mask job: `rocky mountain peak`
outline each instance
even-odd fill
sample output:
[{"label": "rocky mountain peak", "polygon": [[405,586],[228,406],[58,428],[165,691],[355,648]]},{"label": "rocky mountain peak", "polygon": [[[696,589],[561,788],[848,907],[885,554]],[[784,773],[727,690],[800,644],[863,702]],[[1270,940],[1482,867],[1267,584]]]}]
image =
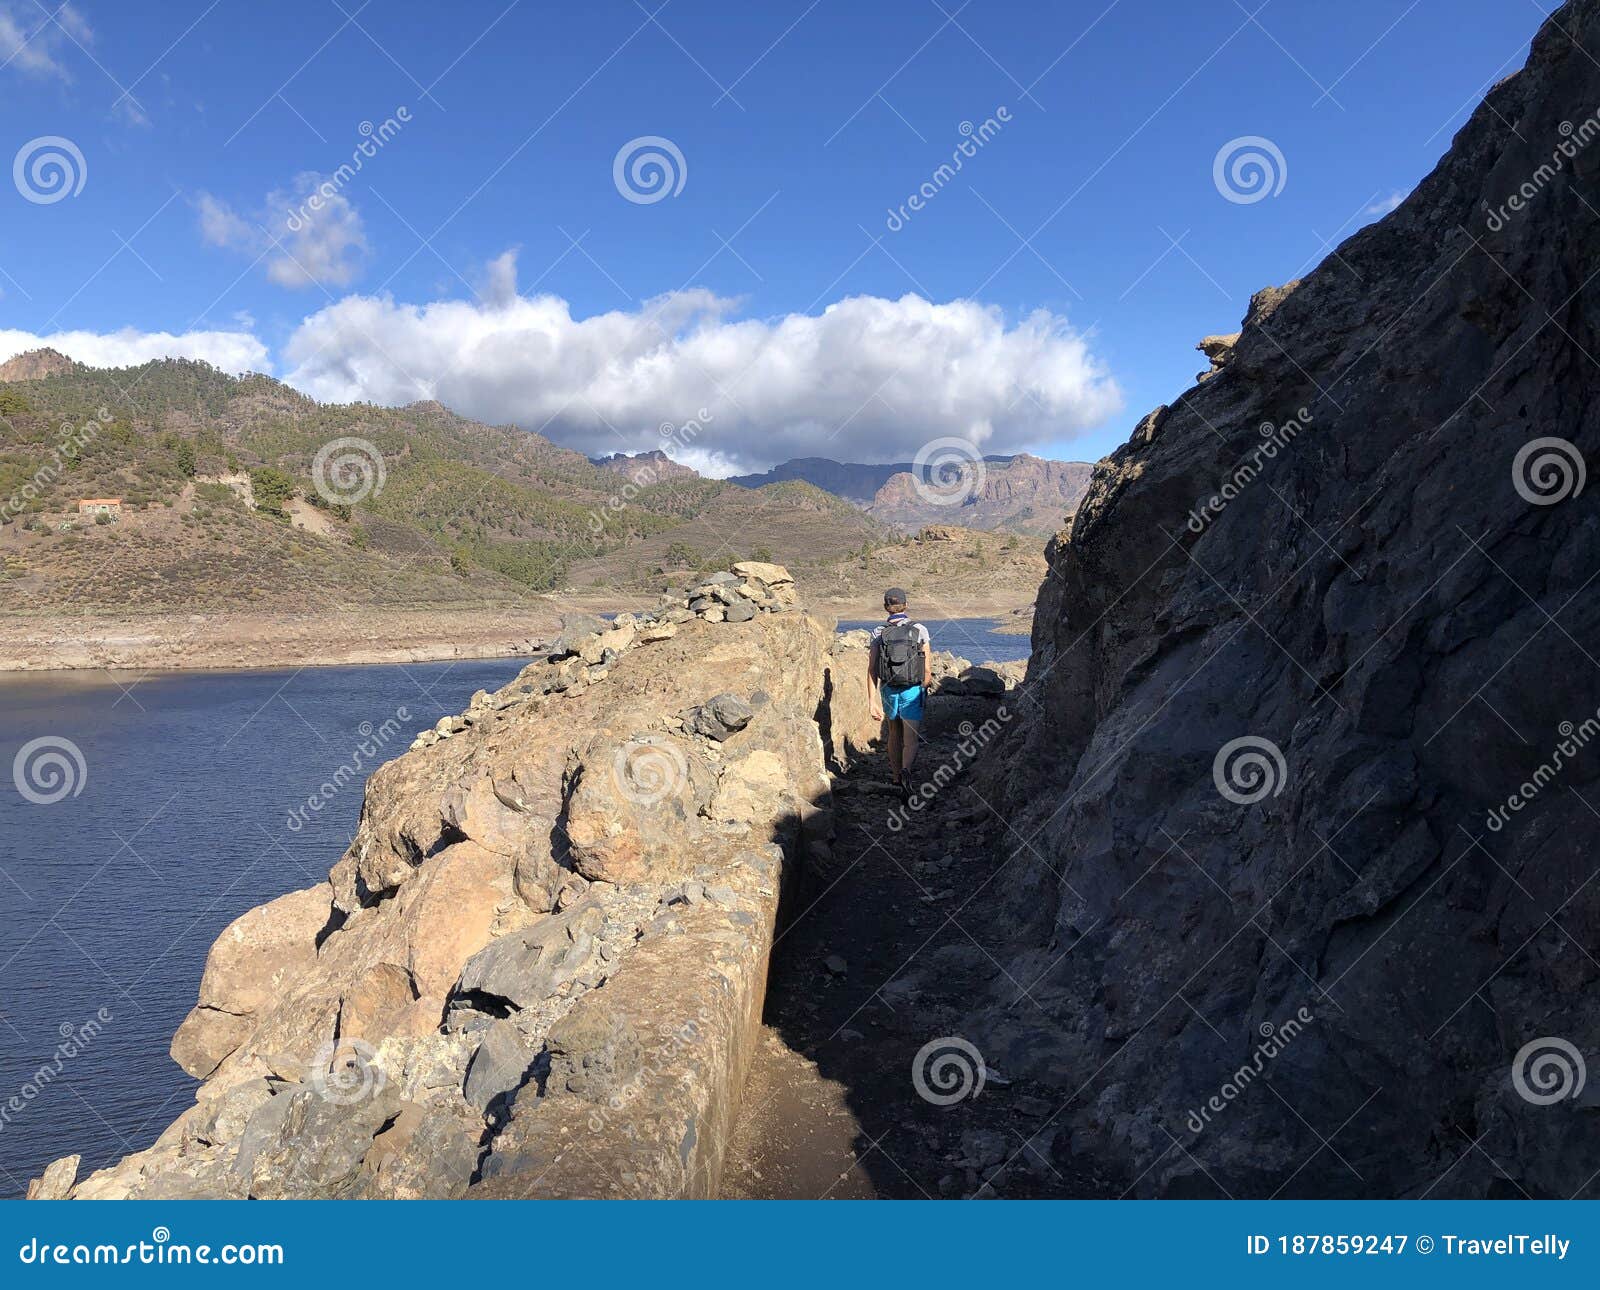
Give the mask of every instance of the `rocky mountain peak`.
[{"label": "rocky mountain peak", "polygon": [[632,454],[617,453],[607,457],[591,459],[594,465],[626,476],[641,486],[678,478],[699,478],[698,472],[691,467],[675,461],[659,448]]},{"label": "rocky mountain peak", "polygon": [[1088,463],[1051,461],[1024,453],[1016,456],[965,463],[954,473],[930,484],[908,469],[892,475],[875,494],[867,512],[877,519],[910,533],[928,524],[951,523],[978,529],[1002,529],[1044,537],[1057,530],[1063,517],[1074,509],[1086,489],[1093,467]]},{"label": "rocky mountain peak", "polygon": [[52,348],[45,347],[18,354],[0,365],[0,381],[21,381],[41,379],[53,375],[72,370],[75,365],[71,359]]}]

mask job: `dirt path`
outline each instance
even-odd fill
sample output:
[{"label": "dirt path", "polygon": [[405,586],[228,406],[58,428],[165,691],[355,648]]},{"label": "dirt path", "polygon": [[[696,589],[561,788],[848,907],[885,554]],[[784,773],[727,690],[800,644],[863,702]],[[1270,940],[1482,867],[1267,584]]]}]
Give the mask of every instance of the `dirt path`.
[{"label": "dirt path", "polygon": [[[1095,1196],[1106,1191],[1070,1163],[1059,1094],[1031,1090],[988,1067],[976,1096],[972,1061],[948,1043],[936,1048],[951,1059],[944,1069],[968,1095],[943,1105],[922,1095],[912,1074],[920,1051],[934,1041],[959,1038],[975,1004],[974,983],[998,972],[983,943],[1000,943],[967,899],[988,880],[1004,881],[1003,828],[958,779],[899,831],[887,826],[897,800],[881,760],[835,781],[838,832],[832,857],[810,864],[773,956],[763,1039],[744,1096],[724,1172],[724,1195],[753,1198],[904,1198],[986,1196]],[[918,757],[924,773],[951,757],[964,710],[948,709],[942,721],[933,700],[929,737]],[[944,1094],[925,1059],[923,1087],[940,1099]]]}]

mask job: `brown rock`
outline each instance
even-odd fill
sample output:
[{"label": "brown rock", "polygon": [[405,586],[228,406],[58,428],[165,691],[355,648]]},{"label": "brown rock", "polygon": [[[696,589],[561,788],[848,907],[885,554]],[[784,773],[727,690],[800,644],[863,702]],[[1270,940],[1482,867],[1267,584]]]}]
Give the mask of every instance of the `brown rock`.
[{"label": "brown rock", "polygon": [[80,1155],[70,1155],[56,1160],[46,1167],[41,1177],[30,1182],[26,1195],[27,1200],[51,1200],[66,1199],[74,1184],[81,1159]]},{"label": "brown rock", "polygon": [[771,588],[791,584],[795,581],[786,567],[772,563],[757,561],[740,561],[732,565],[733,572],[744,578],[757,580]]},{"label": "brown rock", "polygon": [[169,1051],[174,1062],[189,1075],[201,1079],[209,1077],[227,1057],[235,1051],[254,1030],[252,1018],[197,1006],[189,1012],[175,1033]]},{"label": "brown rock", "polygon": [[491,776],[480,774],[475,778],[452,787],[440,801],[440,815],[443,822],[486,849],[508,856],[519,855],[526,847],[530,818],[505,801]]},{"label": "brown rock", "polygon": [[715,776],[703,754],[687,741],[668,734],[644,733],[625,739],[602,737],[585,752],[577,786],[569,802],[566,828],[574,867],[585,877],[613,882],[671,881],[688,873],[700,860],[697,843],[704,833],[703,815],[714,790]]},{"label": "brown rock", "polygon": [[374,1044],[399,1030],[415,996],[410,974],[406,969],[390,963],[380,963],[364,973],[350,990],[341,998],[339,1018],[339,1040],[363,1039]]},{"label": "brown rock", "polygon": [[226,927],[209,951],[199,990],[199,1006],[239,1015],[251,1015],[281,997],[287,981],[316,958],[316,937],[330,920],[332,892],[326,883],[285,895],[245,913]]}]

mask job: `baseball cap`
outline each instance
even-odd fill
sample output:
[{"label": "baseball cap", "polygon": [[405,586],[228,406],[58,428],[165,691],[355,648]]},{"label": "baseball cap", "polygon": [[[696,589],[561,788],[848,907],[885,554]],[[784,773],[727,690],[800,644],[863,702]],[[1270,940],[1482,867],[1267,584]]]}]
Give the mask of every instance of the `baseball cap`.
[{"label": "baseball cap", "polygon": [[897,587],[891,587],[884,592],[884,604],[908,604],[908,594],[904,589]]}]

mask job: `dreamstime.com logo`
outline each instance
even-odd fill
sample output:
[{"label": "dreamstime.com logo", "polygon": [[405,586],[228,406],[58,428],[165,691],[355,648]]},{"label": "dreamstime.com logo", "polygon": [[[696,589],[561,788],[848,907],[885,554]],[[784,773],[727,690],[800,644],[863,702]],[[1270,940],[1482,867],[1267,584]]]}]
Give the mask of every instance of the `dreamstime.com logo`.
[{"label": "dreamstime.com logo", "polygon": [[193,1265],[283,1265],[286,1259],[282,1244],[224,1244],[217,1246],[172,1242],[170,1230],[163,1224],[152,1229],[149,1239],[125,1245],[104,1242],[93,1245],[32,1237],[18,1251],[19,1261],[26,1265],[100,1265],[111,1266],[150,1265],[172,1266]]},{"label": "dreamstime.com logo", "polygon": [[958,437],[943,437],[928,442],[921,447],[913,460],[911,474],[915,491],[927,503],[939,506],[961,506],[983,489],[987,469],[981,450],[970,440]]},{"label": "dreamstime.com logo", "polygon": [[370,160],[412,120],[409,106],[401,105],[391,117],[376,125],[369,120],[362,121],[357,129],[362,139],[352,151],[350,159],[342,163],[327,179],[320,182],[299,206],[285,217],[285,226],[290,233],[298,233],[312,222],[316,214],[332,201],[354,177],[364,169],[366,161]]},{"label": "dreamstime.com logo", "polygon": [[960,1036],[945,1036],[931,1040],[918,1051],[912,1062],[912,1081],[918,1095],[933,1105],[947,1107],[980,1095],[987,1078],[987,1069],[980,1051],[971,1042]]},{"label": "dreamstime.com logo", "polygon": [[13,761],[13,781],[18,791],[25,800],[37,805],[47,805],[82,794],[87,778],[87,763],[81,750],[71,739],[51,735],[36,738],[21,746]]},{"label": "dreamstime.com logo", "polygon": [[69,196],[74,197],[82,192],[87,178],[87,164],[82,152],[72,140],[61,136],[39,136],[24,143],[15,155],[13,165],[13,180],[18,193],[27,201],[40,205],[54,204]]},{"label": "dreamstime.com logo", "polygon": [[1510,821],[1512,816],[1527,807],[1590,743],[1600,736],[1600,710],[1576,724],[1564,720],[1557,729],[1560,739],[1551,753],[1517,789],[1511,793],[1503,804],[1490,810],[1486,820],[1486,828],[1498,834]]},{"label": "dreamstime.com logo", "polygon": [[618,748],[613,759],[613,775],[617,788],[626,799],[638,805],[651,807],[681,792],[688,779],[688,765],[683,753],[669,738],[656,735],[640,735]]},{"label": "dreamstime.com logo", "polygon": [[1000,106],[993,115],[976,126],[969,120],[962,121],[957,129],[961,139],[952,151],[949,162],[941,163],[919,187],[897,208],[886,211],[886,228],[892,232],[898,232],[952,181],[963,168],[966,161],[976,157],[979,151],[998,135],[1004,125],[1013,119],[1008,107]]},{"label": "dreamstime.com logo", "polygon": [[1518,451],[1512,465],[1512,477],[1515,490],[1522,499],[1532,505],[1547,506],[1556,504],[1581,494],[1586,482],[1586,461],[1576,445],[1560,437],[1542,437],[1530,441]]},{"label": "dreamstime.com logo", "polygon": [[885,822],[889,831],[897,833],[905,828],[914,814],[925,810],[981,753],[1003,730],[1014,716],[1005,704],[1000,704],[995,714],[976,727],[969,721],[962,721],[958,728],[959,738],[953,753],[938,764],[931,775],[924,777],[905,802],[897,804],[892,808]]},{"label": "dreamstime.com logo", "polygon": [[318,1050],[311,1063],[309,1085],[323,1100],[340,1105],[352,1105],[365,1101],[382,1091],[387,1081],[386,1073],[373,1046],[364,1039],[351,1037],[337,1042],[329,1041]]},{"label": "dreamstime.com logo", "polygon": [[1273,141],[1261,136],[1240,136],[1225,143],[1216,154],[1213,165],[1213,182],[1220,195],[1230,202],[1242,205],[1253,204],[1282,193],[1286,183],[1288,167],[1283,153]]},{"label": "dreamstime.com logo", "polygon": [[687,180],[687,165],[685,157],[677,145],[667,138],[652,135],[635,137],[624,144],[614,157],[612,172],[614,185],[621,196],[635,204],[653,204],[669,197],[675,197],[682,192]]},{"label": "dreamstime.com logo", "polygon": [[[608,1097],[604,1105],[591,1113],[587,1124],[591,1132],[598,1133],[608,1128],[616,1118],[623,1116],[646,1089],[664,1073],[678,1069],[681,1065],[680,1059],[699,1039],[703,1030],[711,1024],[714,1016],[702,1006],[695,1016],[676,1027],[648,1064],[644,1065],[614,1093]],[[622,1122],[623,1132],[629,1132],[631,1126],[625,1118]]]},{"label": "dreamstime.com logo", "polygon": [[371,441],[357,437],[342,437],[323,445],[316,454],[312,462],[311,475],[315,491],[330,505],[354,505],[381,494],[386,481],[386,469],[382,452]]},{"label": "dreamstime.com logo", "polygon": [[362,781],[364,771],[382,759],[381,755],[390,743],[402,730],[402,723],[411,720],[409,709],[403,705],[397,708],[394,715],[375,728],[371,722],[363,721],[358,728],[359,741],[329,779],[323,781],[302,805],[292,808],[286,819],[286,827],[292,832],[300,832],[310,819],[333,801],[351,784]]},{"label": "dreamstime.com logo", "polygon": [[1212,771],[1214,783],[1219,793],[1230,802],[1241,805],[1250,805],[1281,794],[1286,784],[1287,768],[1285,757],[1279,747],[1269,739],[1252,735],[1239,737],[1223,745],[1214,758]]},{"label": "dreamstime.com logo", "polygon": [[1537,1106],[1551,1105],[1566,1099],[1575,1099],[1582,1093],[1586,1080],[1586,1066],[1583,1056],[1573,1044],[1560,1037],[1548,1036],[1535,1039],[1524,1045],[1514,1056],[1511,1075],[1514,1088],[1525,1101]]}]

